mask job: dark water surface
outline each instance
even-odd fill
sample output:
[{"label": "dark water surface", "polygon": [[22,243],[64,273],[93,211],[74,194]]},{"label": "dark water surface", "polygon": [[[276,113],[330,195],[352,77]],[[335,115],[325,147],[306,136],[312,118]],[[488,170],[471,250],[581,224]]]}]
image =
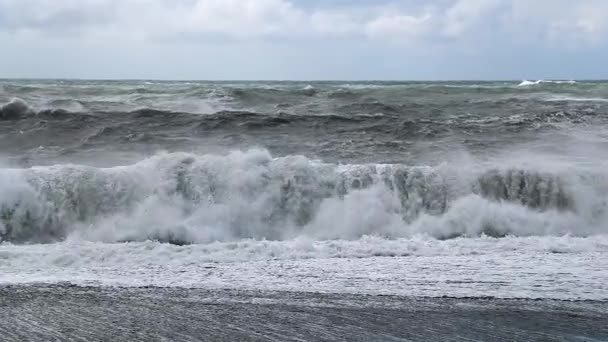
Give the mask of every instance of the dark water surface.
[{"label": "dark water surface", "polygon": [[354,163],[399,163],[420,164],[422,160],[443,161],[456,147],[477,155],[489,156],[509,145],[525,145],[536,149],[561,150],[555,143],[572,138],[572,130],[597,132],[594,128],[605,125],[608,118],[608,82],[546,82],[528,85],[517,82],[192,82],[29,80],[0,80],[0,151],[17,164],[28,165],[79,160],[91,164],[104,165],[129,162],[160,150],[173,151],[213,152],[256,146],[266,148],[275,156],[298,154],[331,162]]}]

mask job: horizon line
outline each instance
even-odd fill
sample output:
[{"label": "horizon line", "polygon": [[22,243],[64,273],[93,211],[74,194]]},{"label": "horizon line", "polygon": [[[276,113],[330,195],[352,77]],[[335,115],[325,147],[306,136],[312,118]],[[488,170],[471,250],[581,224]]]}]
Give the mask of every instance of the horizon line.
[{"label": "horizon line", "polygon": [[567,82],[572,81],[608,81],[608,78],[523,78],[501,79],[407,79],[186,79],[174,78],[176,79],[166,78],[86,78],[76,77],[72,78],[58,77],[0,77],[1,81],[10,80],[35,81],[59,80],[66,81],[144,81],[167,82],[511,82],[534,81],[563,81]]}]

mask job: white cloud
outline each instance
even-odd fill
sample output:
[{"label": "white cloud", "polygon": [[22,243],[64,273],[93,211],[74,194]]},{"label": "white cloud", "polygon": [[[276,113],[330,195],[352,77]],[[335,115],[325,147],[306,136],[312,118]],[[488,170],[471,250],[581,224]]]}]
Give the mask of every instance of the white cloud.
[{"label": "white cloud", "polygon": [[196,33],[200,32],[205,33],[224,34],[236,37],[243,37],[273,35],[296,31],[304,18],[304,13],[289,2],[282,0],[208,0],[204,1],[196,1],[192,7],[184,6],[173,16],[181,19],[173,21],[173,30]]},{"label": "white cloud", "polygon": [[519,0],[511,0],[511,10],[509,14],[510,29],[517,32],[521,36],[540,37],[549,43],[561,46],[573,46],[584,44],[608,43],[608,25],[605,19],[608,14],[608,1],[602,0],[539,0],[535,1]]},{"label": "white cloud", "polygon": [[503,1],[499,0],[459,0],[451,7],[446,10],[444,17],[444,24],[443,34],[449,37],[457,37],[465,33],[476,26],[479,26],[485,24],[491,24],[491,21],[485,22],[494,11],[497,10]]},{"label": "white cloud", "polygon": [[605,38],[608,33],[608,25],[606,21],[608,14],[608,1],[593,1],[588,3],[583,2],[574,7],[571,13],[565,13],[551,24],[551,38],[555,40],[560,40],[560,38],[567,37],[572,40],[579,39],[584,39],[590,42],[597,42]]},{"label": "white cloud", "polygon": [[405,39],[408,40],[422,38],[428,34],[430,34],[434,28],[433,17],[429,13],[419,16],[406,15],[402,14],[397,13],[393,14],[389,14],[375,18],[368,22],[365,28],[366,34],[370,37],[375,38],[395,40]]},{"label": "white cloud", "polygon": [[605,42],[608,30],[605,17],[608,12],[608,0],[456,0],[428,1],[425,8],[412,8],[403,0],[384,2],[371,0],[365,5],[332,7],[326,4],[315,8],[302,6],[302,0],[0,0],[0,29],[13,34],[24,32],[43,34],[76,34],[119,39],[177,39],[181,36],[213,36],[237,39],[282,37],[287,38],[310,37],[325,39],[344,36],[412,43],[447,38],[454,40],[478,36],[482,33],[509,34],[512,40],[540,37],[548,42],[560,42],[564,40],[574,40],[592,43]]},{"label": "white cloud", "polygon": [[22,29],[46,31],[51,30],[59,30],[72,27],[96,25],[110,22],[112,19],[112,14],[115,3],[113,0],[60,0],[56,1],[48,0],[0,0],[0,28],[2,27],[13,30],[18,30]]},{"label": "white cloud", "polygon": [[331,35],[338,36],[355,34],[360,31],[361,20],[355,14],[348,12],[332,10],[327,10],[323,11],[316,11],[311,14],[310,18],[311,30],[323,35]]}]

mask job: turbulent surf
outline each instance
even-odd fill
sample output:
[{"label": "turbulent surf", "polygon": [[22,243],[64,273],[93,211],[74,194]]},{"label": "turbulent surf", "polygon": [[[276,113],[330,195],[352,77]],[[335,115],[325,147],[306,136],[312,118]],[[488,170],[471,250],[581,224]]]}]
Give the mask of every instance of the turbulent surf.
[{"label": "turbulent surf", "polygon": [[[311,291],[336,291],[350,266],[339,260],[371,259],[356,263],[362,270],[409,264],[390,281],[409,282],[424,295],[476,295],[482,292],[499,296],[604,299],[608,297],[587,274],[602,278],[600,269],[580,268],[588,258],[605,260],[608,254],[608,182],[606,169],[608,134],[608,82],[594,81],[447,82],[204,82],[0,80],[0,266],[2,283],[71,281],[96,284],[225,287],[228,278],[249,289],[260,285],[243,279],[249,273],[271,288],[295,289],[303,272],[335,272],[309,283]],[[443,268],[472,263],[487,277],[504,283],[504,287],[467,291],[449,284],[418,287],[409,272],[424,264],[447,277],[461,277]],[[542,257],[546,262],[564,265],[566,276],[554,274],[519,285],[492,271],[491,265],[510,260],[522,267],[543,267],[527,260]],[[356,287],[356,291],[402,293],[396,282],[384,288],[370,278]],[[221,285],[198,276],[209,263],[223,264]],[[268,279],[268,273],[284,273],[287,280]],[[543,280],[565,278],[563,287]],[[289,270],[282,269],[287,261],[294,263]],[[162,273],[176,282],[157,278]]]}]

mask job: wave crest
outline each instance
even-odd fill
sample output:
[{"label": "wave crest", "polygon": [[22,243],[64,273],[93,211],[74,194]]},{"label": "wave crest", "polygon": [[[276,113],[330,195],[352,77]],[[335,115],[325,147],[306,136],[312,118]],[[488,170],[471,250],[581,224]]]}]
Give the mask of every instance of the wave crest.
[{"label": "wave crest", "polygon": [[130,166],[103,168],[69,165],[1,170],[0,197],[0,240],[16,242],[45,242],[61,240],[73,234],[94,241],[130,241],[157,240],[180,244],[238,240],[244,238],[282,240],[304,235],[317,239],[355,239],[365,235],[377,235],[393,238],[424,234],[439,238],[486,235],[499,236],[559,235],[563,234],[584,235],[605,232],[607,185],[604,179],[581,174],[572,176],[515,169],[491,169],[464,175],[452,172],[448,167],[407,166],[398,164],[344,165],[326,164],[299,156],[273,158],[267,151],[256,150],[247,152],[234,152],[225,156],[178,153],[160,155]]},{"label": "wave crest", "polygon": [[578,83],[577,82],[573,80],[537,80],[535,81],[523,80],[518,86],[522,87],[538,85],[545,84],[566,84],[570,85]]},{"label": "wave crest", "polygon": [[9,102],[1,106],[0,107],[0,120],[10,120],[19,119],[25,116],[31,115],[35,112],[26,102],[18,98],[14,98]]}]

